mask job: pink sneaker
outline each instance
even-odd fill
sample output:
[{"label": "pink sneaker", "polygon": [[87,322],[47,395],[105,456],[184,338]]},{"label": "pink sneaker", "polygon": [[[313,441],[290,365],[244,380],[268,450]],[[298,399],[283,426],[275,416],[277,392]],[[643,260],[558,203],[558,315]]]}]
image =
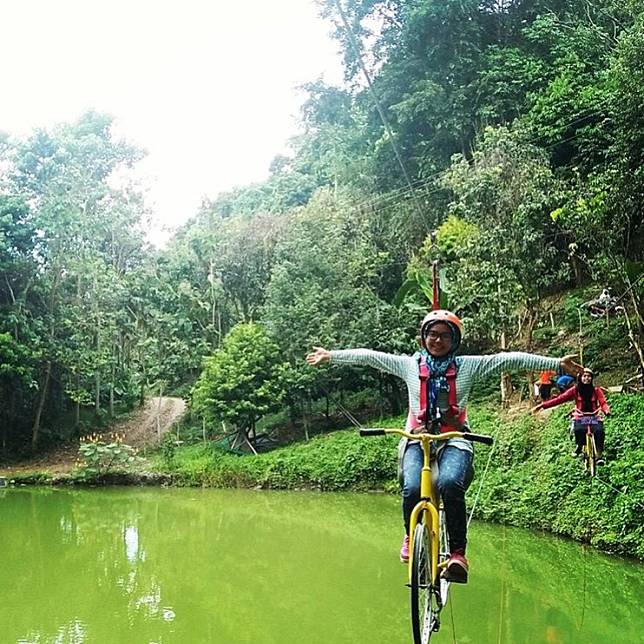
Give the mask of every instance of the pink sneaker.
[{"label": "pink sneaker", "polygon": [[443,575],[445,579],[453,583],[467,583],[469,564],[462,550],[456,550],[452,552],[448,561],[446,569]]},{"label": "pink sneaker", "polygon": [[401,546],[400,553],[400,559],[402,563],[408,563],[409,559],[409,536],[405,535]]}]

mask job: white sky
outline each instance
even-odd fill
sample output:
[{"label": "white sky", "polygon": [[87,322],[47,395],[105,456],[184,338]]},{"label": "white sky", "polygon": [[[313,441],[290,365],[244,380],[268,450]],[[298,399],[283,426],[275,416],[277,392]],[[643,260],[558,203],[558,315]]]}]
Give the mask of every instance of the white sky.
[{"label": "white sky", "polygon": [[[0,64],[3,91],[0,103],[0,130],[19,136],[37,127],[73,120],[90,107],[114,115],[120,133],[149,154],[139,169],[149,190],[149,201],[164,226],[177,226],[193,215],[204,195],[213,196],[232,187],[266,178],[271,158],[285,150],[287,139],[297,131],[296,122],[303,95],[296,91],[296,85],[322,77],[329,83],[339,83],[342,75],[336,45],[329,36],[332,25],[318,17],[314,0],[184,0],[180,3],[145,0],[0,0]],[[157,231],[152,237],[157,242],[166,237]]]}]

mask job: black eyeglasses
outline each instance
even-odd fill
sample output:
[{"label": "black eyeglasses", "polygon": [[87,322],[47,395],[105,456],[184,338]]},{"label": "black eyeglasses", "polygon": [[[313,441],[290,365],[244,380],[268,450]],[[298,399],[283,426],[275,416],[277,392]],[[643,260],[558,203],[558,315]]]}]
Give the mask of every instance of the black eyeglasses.
[{"label": "black eyeglasses", "polygon": [[444,342],[452,341],[452,332],[446,332],[440,333],[433,331],[429,331],[425,337],[430,340],[435,341],[440,339]]}]

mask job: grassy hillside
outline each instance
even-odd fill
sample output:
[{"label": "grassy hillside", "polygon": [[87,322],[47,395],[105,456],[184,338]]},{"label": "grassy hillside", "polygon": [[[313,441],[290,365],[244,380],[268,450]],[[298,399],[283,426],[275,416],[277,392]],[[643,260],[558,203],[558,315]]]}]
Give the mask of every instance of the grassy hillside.
[{"label": "grassy hillside", "polygon": [[[532,417],[526,408],[501,415],[490,406],[471,410],[472,427],[478,432],[494,435],[497,439],[493,449],[477,447],[476,463],[477,475],[470,491],[470,504],[482,483],[476,517],[527,527],[547,530],[588,542],[605,550],[644,558],[644,527],[641,518],[644,507],[644,446],[640,432],[644,424],[644,397],[637,395],[618,395],[609,398],[614,414],[606,423],[608,463],[593,481],[584,474],[581,463],[571,458],[566,409],[559,408],[538,418]],[[225,453],[207,444],[187,447],[157,462],[157,468],[172,474],[175,483],[187,485],[261,487],[290,489],[353,490],[378,489],[396,492],[396,439],[392,437],[362,439],[355,430],[343,430],[257,456],[241,456]],[[394,418],[378,425],[401,426],[402,418]],[[489,458],[489,468],[483,476]]]}]

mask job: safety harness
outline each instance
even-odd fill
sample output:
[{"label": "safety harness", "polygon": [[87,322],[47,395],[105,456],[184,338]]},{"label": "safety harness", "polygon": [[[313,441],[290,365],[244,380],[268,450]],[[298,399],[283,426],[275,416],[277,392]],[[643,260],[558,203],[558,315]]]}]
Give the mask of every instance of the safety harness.
[{"label": "safety harness", "polygon": [[[420,410],[417,420],[419,425],[423,424],[427,431],[436,433],[437,427],[441,433],[452,431],[468,431],[466,409],[460,409],[457,404],[456,385],[457,370],[455,361],[451,362],[445,373],[445,378],[447,390],[447,401],[448,405],[446,410],[441,410],[438,404],[438,388],[432,379],[430,369],[427,363],[427,356],[421,353],[418,358],[420,385]],[[434,408],[428,410],[428,403]]]}]

